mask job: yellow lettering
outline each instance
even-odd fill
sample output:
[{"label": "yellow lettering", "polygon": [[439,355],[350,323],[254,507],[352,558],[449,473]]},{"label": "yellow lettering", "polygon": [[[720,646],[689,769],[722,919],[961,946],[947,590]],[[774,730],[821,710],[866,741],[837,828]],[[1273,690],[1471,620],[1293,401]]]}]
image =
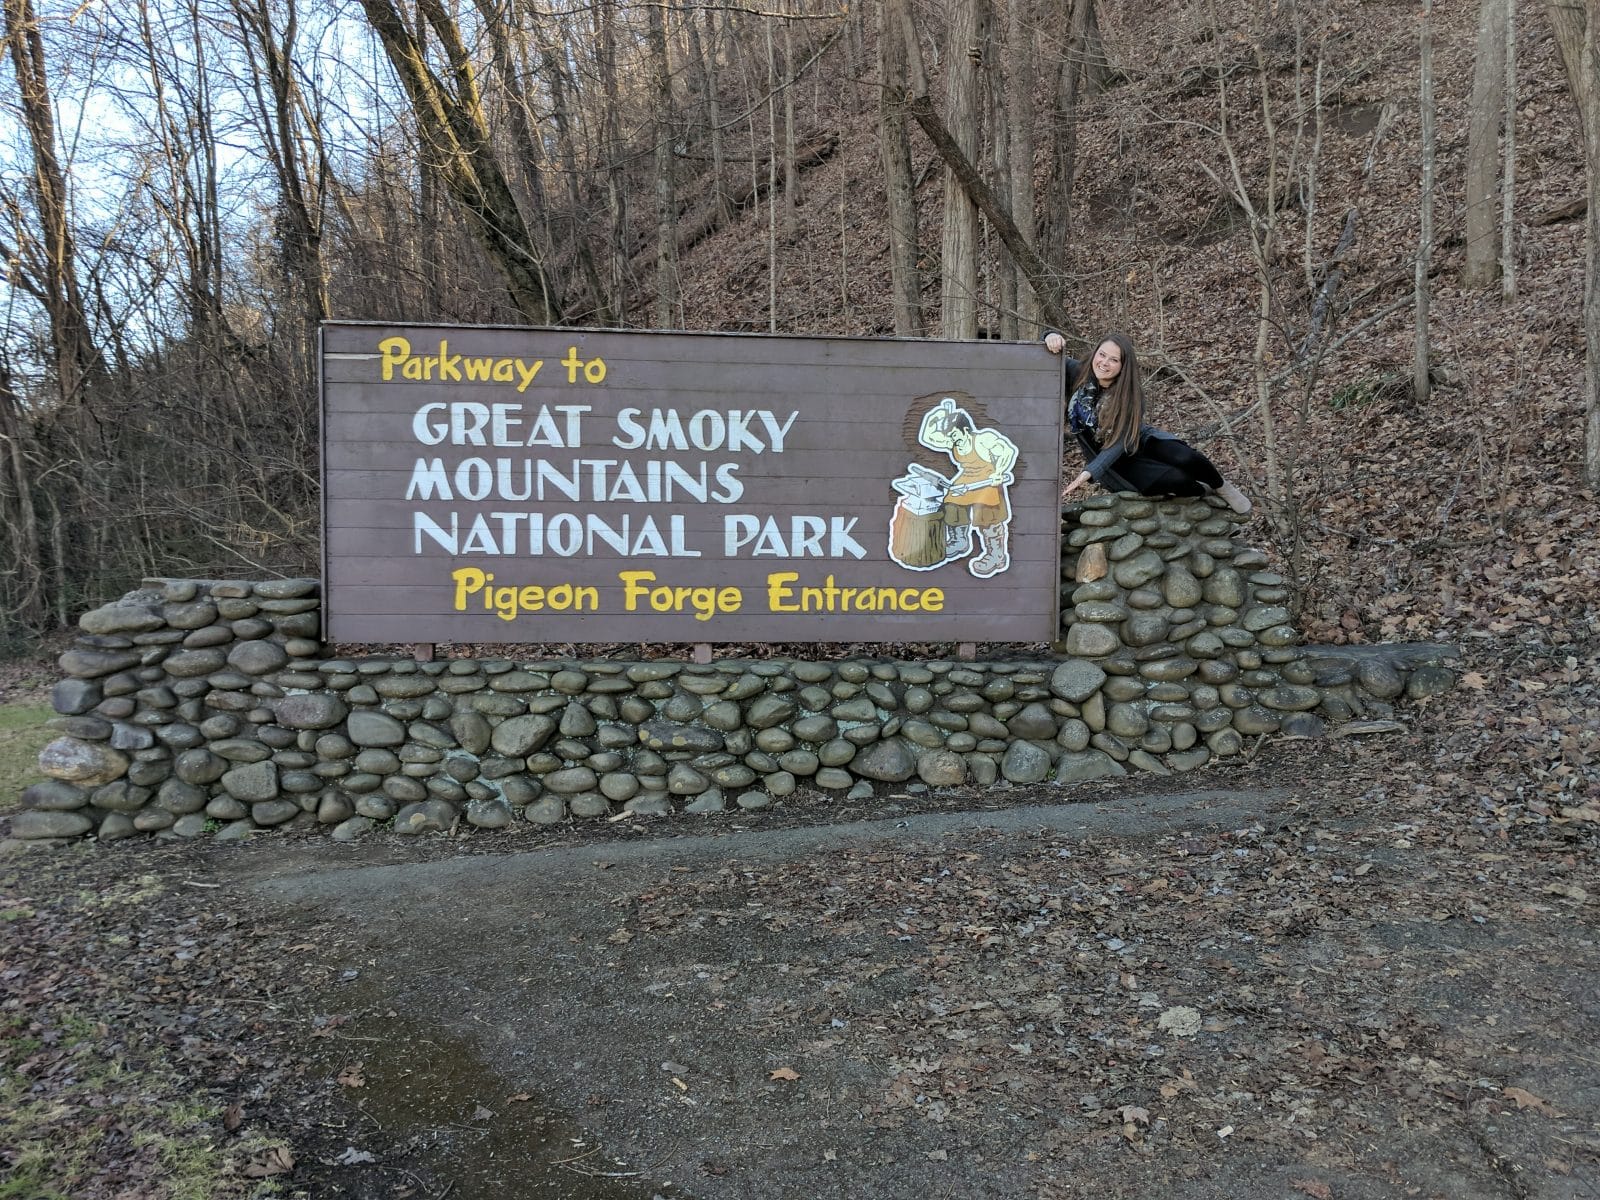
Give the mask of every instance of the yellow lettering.
[{"label": "yellow lettering", "polygon": [[392,381],[395,364],[404,364],[410,356],[410,343],[405,337],[395,336],[381,340],[378,347],[381,355],[381,377],[383,381]]},{"label": "yellow lettering", "polygon": [[466,598],[484,587],[487,579],[484,572],[475,568],[468,567],[458,569],[452,572],[452,578],[456,584],[454,607],[456,611],[464,611],[466,607]]},{"label": "yellow lettering", "polygon": [[655,572],[644,570],[639,571],[623,571],[618,576],[624,586],[624,605],[627,612],[637,611],[639,598],[647,593],[646,584],[655,580]]},{"label": "yellow lettering", "polygon": [[514,360],[508,358],[494,360],[492,378],[494,382],[514,382]]},{"label": "yellow lettering", "polygon": [[939,612],[943,611],[944,595],[941,587],[930,587],[922,590],[921,599],[923,612]]},{"label": "yellow lettering", "polygon": [[780,572],[767,575],[767,598],[769,611],[778,612],[790,612],[801,611],[800,607],[793,600],[793,590],[789,585],[798,579],[798,572]]}]

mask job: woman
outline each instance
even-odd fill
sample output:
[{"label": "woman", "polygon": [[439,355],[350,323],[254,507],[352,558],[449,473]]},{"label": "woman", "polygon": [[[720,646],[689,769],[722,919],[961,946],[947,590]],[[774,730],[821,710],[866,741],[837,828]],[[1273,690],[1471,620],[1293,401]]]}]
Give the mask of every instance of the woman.
[{"label": "woman", "polygon": [[[1252,507],[1248,498],[1222,475],[1204,455],[1171,434],[1145,424],[1141,374],[1133,346],[1123,334],[1108,333],[1087,361],[1067,360],[1067,425],[1088,460],[1088,466],[1063,490],[1064,497],[1093,481],[1110,490],[1134,491],[1144,495],[1200,496],[1213,491],[1237,514],[1248,514]],[[1053,330],[1044,336],[1044,346],[1053,354],[1063,354],[1067,340]]]}]

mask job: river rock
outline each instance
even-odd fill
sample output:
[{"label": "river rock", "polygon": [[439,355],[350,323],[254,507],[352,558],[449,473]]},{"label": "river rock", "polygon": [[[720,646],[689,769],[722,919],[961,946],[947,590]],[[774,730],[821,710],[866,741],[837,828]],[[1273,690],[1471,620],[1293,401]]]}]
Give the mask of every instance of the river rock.
[{"label": "river rock", "polygon": [[962,755],[950,749],[936,748],[923,751],[917,758],[916,771],[919,778],[931,787],[959,787],[966,782],[967,768]]},{"label": "river rock", "polygon": [[1049,755],[1043,750],[1027,741],[1018,740],[1012,742],[1005,752],[1000,764],[1000,771],[1003,777],[1014,783],[1029,784],[1041,782],[1048,776],[1050,769]]},{"label": "river rock", "polygon": [[874,743],[854,756],[850,762],[852,774],[870,779],[886,782],[899,782],[907,780],[916,772],[917,760],[916,753],[910,745],[898,737],[892,737]]},{"label": "river rock", "polygon": [[130,761],[126,755],[106,745],[95,742],[86,742],[73,738],[58,738],[45,746],[38,756],[39,771],[52,778],[93,788],[120,778],[127,773]]},{"label": "river rock", "polygon": [[494,728],[489,744],[496,752],[509,758],[524,758],[540,750],[557,730],[557,721],[547,715],[524,715],[507,719]]},{"label": "river rock", "polygon": [[398,720],[384,713],[368,710],[356,710],[349,715],[346,727],[347,735],[354,744],[365,747],[392,747],[402,745],[406,739],[406,729]]},{"label": "river rock", "polygon": [[95,829],[95,820],[86,813],[43,810],[28,810],[17,814],[11,820],[11,837],[23,840],[35,840],[79,837]]},{"label": "river rock", "polygon": [[1106,778],[1126,775],[1126,769],[1108,755],[1098,750],[1086,750],[1079,752],[1065,752],[1056,763],[1055,779],[1057,783],[1070,784],[1085,782]]}]

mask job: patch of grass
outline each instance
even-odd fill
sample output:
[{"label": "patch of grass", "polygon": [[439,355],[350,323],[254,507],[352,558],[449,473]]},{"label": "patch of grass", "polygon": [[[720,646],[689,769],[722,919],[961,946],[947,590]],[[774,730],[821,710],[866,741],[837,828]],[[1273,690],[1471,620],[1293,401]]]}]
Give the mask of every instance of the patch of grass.
[{"label": "patch of grass", "polygon": [[19,794],[25,787],[41,778],[37,762],[39,752],[53,736],[44,723],[56,714],[46,705],[24,704],[0,705],[0,815],[15,811]]},{"label": "patch of grass", "polygon": [[[9,1169],[0,1185],[0,1200],[69,1200],[102,1170],[102,1161],[144,1160],[147,1177],[159,1179],[161,1200],[229,1200],[269,1196],[278,1191],[275,1181],[244,1177],[241,1158],[254,1151],[256,1139],[244,1137],[229,1150],[221,1145],[220,1105],[207,1097],[158,1098],[178,1093],[177,1079],[159,1062],[145,1062],[105,1049],[105,1027],[85,1014],[71,1009],[55,1014],[50,1044],[25,1034],[37,1020],[0,1019],[0,1144],[8,1147]],[[37,1095],[17,1067],[30,1056],[42,1053],[60,1057],[67,1069],[55,1073],[48,1094]]]}]

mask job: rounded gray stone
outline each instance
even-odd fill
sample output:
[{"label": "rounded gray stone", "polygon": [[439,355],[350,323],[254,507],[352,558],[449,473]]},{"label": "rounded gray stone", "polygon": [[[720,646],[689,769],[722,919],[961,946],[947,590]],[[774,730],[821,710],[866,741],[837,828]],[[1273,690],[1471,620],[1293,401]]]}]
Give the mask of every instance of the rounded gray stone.
[{"label": "rounded gray stone", "polygon": [[796,790],[797,782],[794,774],[786,770],[781,770],[764,775],[762,782],[768,793],[774,797],[779,798],[790,795]]},{"label": "rounded gray stone", "polygon": [[53,686],[51,694],[51,706],[55,712],[65,715],[84,714],[102,702],[102,688],[96,681],[70,678],[59,681]]},{"label": "rounded gray stone", "polygon": [[384,713],[367,710],[356,710],[349,715],[346,727],[348,737],[356,745],[366,747],[392,747],[402,745],[406,739],[406,728],[396,719]]},{"label": "rounded gray stone", "polygon": [[441,799],[430,799],[405,805],[394,818],[394,833],[412,835],[428,832],[448,832],[454,825],[458,816],[455,806]]},{"label": "rounded gray stone", "polygon": [[598,781],[595,771],[585,766],[577,766],[551,772],[541,777],[546,790],[561,795],[571,795],[593,790],[597,787]]},{"label": "rounded gray stone", "polygon": [[492,735],[492,729],[486,717],[477,711],[464,711],[454,714],[449,721],[449,728],[460,746],[471,754],[481,754],[490,747]]},{"label": "rounded gray stone", "polygon": [[282,646],[274,642],[263,640],[249,640],[236,643],[227,653],[226,660],[229,665],[240,671],[250,675],[264,675],[278,670],[287,664],[289,656]]},{"label": "rounded gray stone", "polygon": [[79,812],[29,810],[17,814],[11,821],[11,837],[23,840],[34,840],[79,837],[92,831],[96,827],[92,816]]},{"label": "rounded gray stone", "polygon": [[707,725],[714,729],[724,732],[730,732],[739,728],[743,722],[743,715],[738,704],[730,700],[721,700],[706,708],[702,718]]},{"label": "rounded gray stone", "polygon": [[610,812],[610,805],[605,797],[595,792],[583,792],[572,796],[568,800],[569,811],[573,817],[583,819],[593,819],[607,816]]},{"label": "rounded gray stone", "polygon": [[1289,712],[1304,712],[1315,708],[1321,703],[1321,695],[1314,687],[1282,684],[1263,690],[1259,695],[1260,703],[1270,709]]},{"label": "rounded gray stone", "polygon": [[746,724],[752,729],[761,730],[779,725],[793,717],[797,711],[796,703],[785,695],[767,695],[758,698],[751,703],[745,717]]},{"label": "rounded gray stone", "polygon": [[951,787],[960,786],[966,782],[967,770],[966,762],[961,754],[946,748],[925,749],[917,758],[916,773],[923,782],[933,787]]},{"label": "rounded gray stone", "polygon": [[158,611],[146,606],[131,604],[112,603],[85,613],[79,620],[79,628],[92,635],[112,635],[132,633],[140,633],[161,628],[167,623]]},{"label": "rounded gray stone", "polygon": [[141,654],[125,651],[95,649],[91,647],[72,647],[58,657],[58,665],[63,674],[80,679],[94,679],[111,675],[139,665],[141,660]]},{"label": "rounded gray stone", "polygon": [[852,786],[854,778],[849,771],[834,767],[825,767],[818,770],[813,780],[817,787],[827,790],[842,790]]},{"label": "rounded gray stone", "polygon": [[248,816],[248,807],[228,795],[214,797],[208,801],[203,811],[210,818],[223,821],[239,820]]},{"label": "rounded gray stone", "polygon": [[682,750],[697,753],[721,751],[725,745],[723,735],[717,731],[701,727],[661,721],[652,721],[644,724],[640,729],[640,741],[650,749],[658,751]]},{"label": "rounded gray stone", "polygon": [[858,776],[885,782],[901,782],[910,778],[917,770],[917,754],[908,743],[896,736],[875,743],[858,753],[850,762],[851,772]]},{"label": "rounded gray stone", "polygon": [[58,738],[48,743],[39,753],[38,766],[41,773],[52,778],[89,787],[96,787],[122,777],[127,773],[130,761],[123,753],[98,742],[86,742],[73,738]]},{"label": "rounded gray stone", "polygon": [[620,803],[624,803],[638,793],[641,785],[635,775],[625,772],[610,772],[600,777],[598,786],[602,794],[609,800]]},{"label": "rounded gray stone", "polygon": [[1097,664],[1075,659],[1059,665],[1052,674],[1049,686],[1053,695],[1073,703],[1081,703],[1098,690],[1106,679],[1106,673]]},{"label": "rounded gray stone", "polygon": [[221,784],[228,794],[241,801],[249,803],[272,800],[278,793],[278,777],[277,766],[269,761],[260,761],[235,767],[222,775]]},{"label": "rounded gray stone", "polygon": [[96,832],[96,839],[103,842],[115,841],[134,836],[138,832],[131,817],[123,812],[109,812],[102,820]]},{"label": "rounded gray stone", "polygon": [[207,792],[201,788],[178,779],[168,779],[159,787],[155,802],[157,806],[177,816],[198,813],[204,809],[208,799]]},{"label": "rounded gray stone", "polygon": [[330,836],[333,840],[344,842],[356,841],[365,836],[373,829],[375,823],[372,818],[360,815],[354,815],[341,822],[331,831]]},{"label": "rounded gray stone", "polygon": [[721,788],[713,787],[698,796],[685,807],[684,812],[694,814],[710,814],[724,811],[727,807],[725,795]]},{"label": "rounded gray stone", "polygon": [[467,822],[474,827],[489,829],[501,829],[511,824],[513,817],[510,807],[499,799],[474,799],[467,804],[465,814]]},{"label": "rounded gray stone", "polygon": [[1432,664],[1424,664],[1414,669],[1406,683],[1406,695],[1414,700],[1442,694],[1455,686],[1455,673],[1446,667]]},{"label": "rounded gray stone", "polygon": [[90,798],[94,807],[102,810],[126,813],[136,812],[147,803],[151,795],[150,786],[134,784],[128,777],[102,786],[94,790]]},{"label": "rounded gray stone", "polygon": [[539,798],[522,809],[523,818],[530,823],[540,825],[551,825],[559,823],[565,819],[566,807],[564,799],[560,796],[547,794]]},{"label": "rounded gray stone", "polygon": [[1071,626],[1066,641],[1066,653],[1075,657],[1102,657],[1114,653],[1122,644],[1115,631],[1104,624],[1078,623]]},{"label": "rounded gray stone", "polygon": [[1046,704],[1036,701],[1028,704],[1006,722],[1006,729],[1011,737],[1033,740],[1049,740],[1055,738],[1057,731],[1057,716]]},{"label": "rounded gray stone", "polygon": [[299,805],[289,800],[265,800],[251,805],[251,818],[258,826],[271,827],[284,824],[296,818],[302,811]]},{"label": "rounded gray stone", "polygon": [[[37,811],[68,812],[85,807],[90,801],[89,792],[66,781],[52,779],[31,785],[21,793],[21,802],[24,808]],[[115,788],[116,782],[103,786]]]},{"label": "rounded gray stone", "polygon": [[177,755],[173,765],[174,774],[184,782],[197,785],[207,785],[217,781],[230,769],[228,761],[202,747],[182,751]]},{"label": "rounded gray stone", "polygon": [[376,821],[387,821],[395,816],[398,806],[392,799],[379,793],[357,795],[354,802],[356,813]]},{"label": "rounded gray stone", "polygon": [[705,775],[687,764],[679,762],[673,765],[668,774],[667,788],[670,793],[681,796],[698,795],[710,787],[710,782]]},{"label": "rounded gray stone", "polygon": [[278,700],[274,706],[275,720],[282,726],[298,730],[320,730],[330,728],[345,720],[348,715],[348,707],[342,698],[335,693],[311,692],[291,695]]},{"label": "rounded gray stone", "polygon": [[1080,752],[1068,752],[1063,754],[1056,764],[1055,781],[1064,785],[1126,775],[1126,768],[1100,750],[1085,750]]},{"label": "rounded gray stone", "polygon": [[1049,774],[1051,765],[1049,755],[1042,749],[1027,741],[1018,740],[1013,742],[1007,749],[1000,764],[1000,773],[1013,783],[1028,784],[1042,782]]},{"label": "rounded gray stone", "polygon": [[524,715],[509,718],[494,728],[490,741],[491,747],[499,754],[512,758],[526,757],[540,750],[558,730],[557,722],[548,715]]}]

